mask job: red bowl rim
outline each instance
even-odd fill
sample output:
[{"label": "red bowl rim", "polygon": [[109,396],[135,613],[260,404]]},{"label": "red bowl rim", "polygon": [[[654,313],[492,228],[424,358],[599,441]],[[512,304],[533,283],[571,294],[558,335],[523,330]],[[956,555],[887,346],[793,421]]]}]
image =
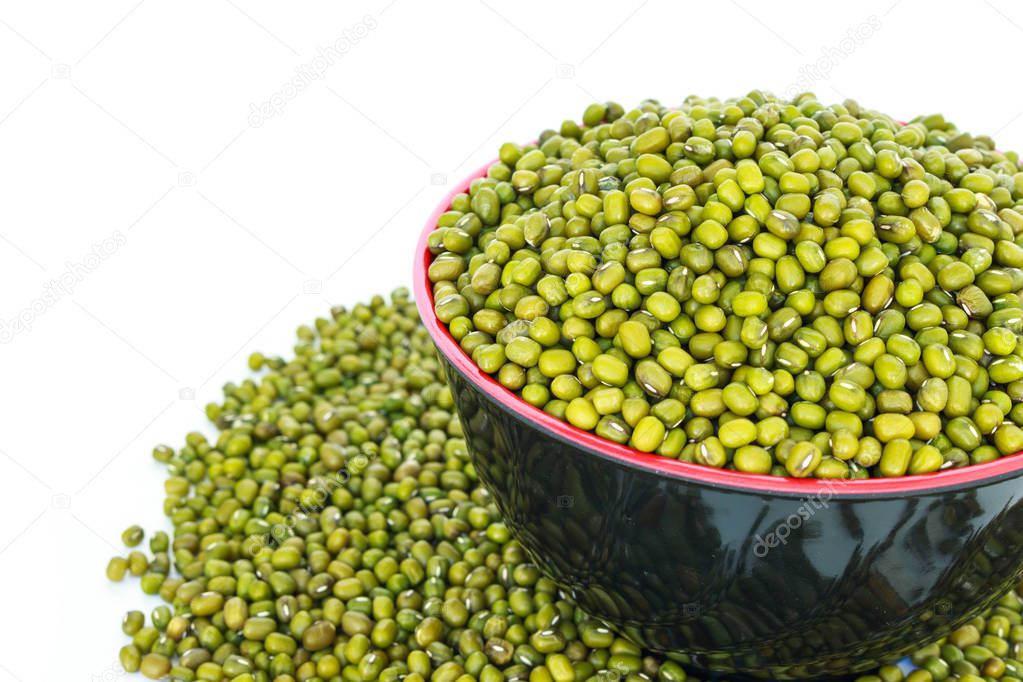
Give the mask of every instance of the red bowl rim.
[{"label": "red bowl rim", "polygon": [[432,290],[426,271],[432,259],[428,246],[428,235],[436,229],[438,219],[449,208],[453,198],[468,189],[472,181],[485,176],[495,160],[486,164],[455,185],[428,217],[415,251],[413,294],[423,323],[441,354],[464,376],[488,396],[508,411],[530,421],[560,439],[586,448],[621,464],[713,486],[804,496],[824,496],[895,495],[989,482],[1023,472],[1023,452],[988,462],[954,469],[913,476],[848,480],[783,477],[746,473],[689,463],[654,454],[646,453],[613,442],[573,426],[526,402],[479,368],[463,350],[435,315]]}]

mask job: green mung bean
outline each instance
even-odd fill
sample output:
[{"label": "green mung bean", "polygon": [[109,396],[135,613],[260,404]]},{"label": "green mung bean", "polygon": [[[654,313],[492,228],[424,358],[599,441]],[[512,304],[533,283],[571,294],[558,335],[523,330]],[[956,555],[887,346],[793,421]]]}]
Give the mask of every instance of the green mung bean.
[{"label": "green mung bean", "polygon": [[[748,450],[750,433],[769,415],[833,439],[847,425],[828,414],[852,414],[857,422],[865,446],[843,441],[841,463],[809,455],[770,471],[784,475],[853,478],[929,473],[1009,455],[1023,448],[1023,414],[1008,386],[1023,380],[1023,308],[1023,175],[1016,154],[998,152],[989,138],[965,136],[941,116],[919,117],[906,124],[852,102],[827,106],[808,93],[788,102],[758,91],[730,100],[690,98],[673,108],[648,99],[630,111],[612,102],[589,106],[577,123],[542,132],[536,144],[502,144],[500,160],[452,202],[458,221],[443,218],[429,241],[434,260],[429,270],[437,312],[480,367],[535,406],[580,428],[639,450],[747,472],[764,470],[760,451]],[[794,384],[796,390],[754,389],[751,370],[771,371],[777,385]],[[789,434],[760,445],[772,459],[794,444]],[[696,418],[709,419],[710,429],[679,437],[674,428]],[[1010,396],[1009,406],[986,408],[992,390]],[[911,441],[912,456],[890,442]],[[696,447],[710,436],[719,440],[708,449]]]},{"label": "green mung bean", "polygon": [[[165,446],[169,488],[175,491],[167,510],[175,528],[170,538],[160,532],[151,535],[152,562],[140,553],[136,563],[156,564],[156,554],[174,552],[173,573],[158,591],[166,605],[153,610],[150,627],[140,610],[124,616],[122,630],[133,642],[120,649],[120,665],[156,680],[438,679],[498,681],[507,679],[570,680],[696,680],[677,663],[640,650],[603,623],[582,614],[526,556],[476,478],[437,356],[403,291],[350,309],[339,309],[301,330],[293,358],[253,355],[248,360],[259,376],[224,386],[224,399],[206,410],[220,433],[209,439],[195,431],[179,450]],[[964,666],[1002,680],[1020,680],[1021,602],[1015,592],[1003,597],[985,618],[972,620],[935,646],[923,648],[913,659],[931,677],[970,682]],[[754,436],[752,443],[736,446],[733,465],[748,473],[770,473],[775,462],[769,449],[788,438],[789,424],[779,415],[730,421],[726,436],[734,444]],[[650,408],[633,390],[603,386],[607,395],[593,402],[608,411],[606,433],[647,433],[643,420],[678,420],[679,400]],[[746,412],[751,397],[790,394],[797,383],[787,376],[756,367],[741,373],[715,400]],[[868,468],[881,460],[881,443],[836,419],[828,457],[822,457],[817,469],[842,470],[842,462],[862,460]],[[711,421],[691,419],[674,433],[702,434],[693,460],[719,467],[729,448],[710,431]],[[699,365],[675,345],[659,352],[674,376]],[[795,470],[822,454],[817,444],[788,445]],[[928,469],[942,453],[932,446],[918,447],[906,466]],[[896,666],[884,666],[861,681],[901,682],[905,678]],[[338,369],[340,382],[316,382],[322,369]],[[245,453],[226,458],[223,447],[244,448]],[[184,479],[181,475],[193,462],[204,466]],[[999,409],[1001,397],[982,404]],[[619,414],[631,416],[634,429]]]}]

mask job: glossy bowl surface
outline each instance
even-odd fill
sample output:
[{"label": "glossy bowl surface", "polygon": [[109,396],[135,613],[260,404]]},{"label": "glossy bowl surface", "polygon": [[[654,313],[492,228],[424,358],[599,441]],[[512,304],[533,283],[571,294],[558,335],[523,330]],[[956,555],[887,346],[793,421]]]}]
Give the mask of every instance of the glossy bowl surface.
[{"label": "glossy bowl surface", "polygon": [[439,348],[478,475],[492,493],[511,530],[538,564],[585,610],[608,621],[639,643],[706,670],[788,679],[846,676],[892,659],[942,635],[982,611],[1023,576],[1023,453],[955,470],[905,478],[832,481],[752,475],[691,464],[630,449],[574,427],[526,403],[476,367],[434,315],[432,289],[425,273],[431,258],[425,241],[453,196],[484,175],[489,164],[458,185],[428,219],[416,253],[414,291],[423,322]]}]

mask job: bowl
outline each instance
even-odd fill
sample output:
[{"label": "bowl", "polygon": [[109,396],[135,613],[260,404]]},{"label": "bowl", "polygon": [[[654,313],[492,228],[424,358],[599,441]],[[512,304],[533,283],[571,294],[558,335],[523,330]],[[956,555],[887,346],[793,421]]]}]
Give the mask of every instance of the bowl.
[{"label": "bowl", "polygon": [[434,315],[427,237],[453,196],[486,174],[487,165],[459,184],[429,218],[417,248],[413,288],[420,313],[443,362],[476,472],[495,500],[513,534],[536,563],[585,611],[602,619],[639,644],[701,670],[779,679],[847,676],[891,660],[940,637],[989,607],[1023,576],[1023,453],[963,468],[910,477],[840,481],[772,477],[716,469],[635,451],[574,427],[530,405],[478,368]]}]

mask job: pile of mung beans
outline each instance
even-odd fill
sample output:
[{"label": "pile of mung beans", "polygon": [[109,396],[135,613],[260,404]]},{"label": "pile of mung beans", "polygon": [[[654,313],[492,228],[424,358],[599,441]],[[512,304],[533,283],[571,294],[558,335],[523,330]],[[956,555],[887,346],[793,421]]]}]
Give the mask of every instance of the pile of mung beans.
[{"label": "pile of mung beans", "polygon": [[740,472],[798,477],[849,478],[922,474],[988,461],[1023,450],[1023,308],[1023,176],[1017,154],[999,152],[990,138],[963,133],[940,115],[922,116],[904,124],[852,101],[826,106],[809,93],[787,102],[758,91],[730,100],[689,98],[678,108],[647,100],[630,111],[613,102],[587,106],[580,124],[568,120],[530,144],[503,144],[496,162],[451,202],[429,239],[435,313],[477,365],[528,403],[589,432],[637,450]]},{"label": "pile of mung beans", "polygon": [[[188,434],[182,447],[156,446],[152,455],[169,469],[163,505],[174,531],[150,534],[145,554],[143,528],[132,526],[121,536],[130,553],[110,560],[106,576],[115,581],[137,576],[143,592],[164,601],[147,616],[138,610],[125,613],[121,627],[130,640],[119,652],[124,670],[179,682],[374,682],[471,682],[624,682],[693,680],[676,662],[645,652],[579,610],[531,563],[503,524],[489,494],[477,482],[435,351],[405,291],[396,291],[389,300],[379,297],[300,328],[293,358],[250,356],[256,376],[224,387],[224,402],[206,407],[219,435]],[[913,656],[919,668],[907,682],[1020,682],[1023,678],[1022,584],[987,613]],[[902,682],[904,674],[890,664],[859,682]]]}]

